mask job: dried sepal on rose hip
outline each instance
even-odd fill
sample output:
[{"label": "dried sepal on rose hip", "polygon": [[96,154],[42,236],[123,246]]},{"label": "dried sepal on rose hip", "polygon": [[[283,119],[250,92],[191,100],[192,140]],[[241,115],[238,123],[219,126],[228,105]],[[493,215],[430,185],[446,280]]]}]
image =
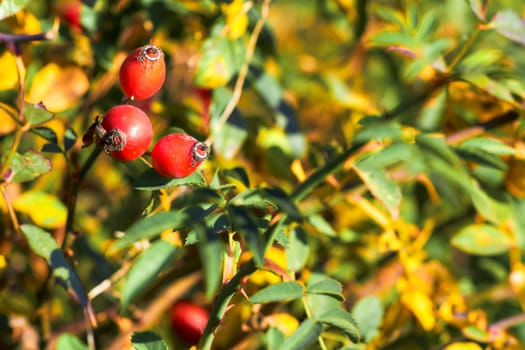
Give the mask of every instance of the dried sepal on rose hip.
[{"label": "dried sepal on rose hip", "polygon": [[132,105],[117,105],[108,110],[101,121],[98,117],[96,121],[90,127],[83,137],[83,147],[88,146],[94,142],[113,158],[123,161],[129,161],[137,159],[147,151],[151,143],[153,135],[153,131],[151,122],[148,116],[139,108]]},{"label": "dried sepal on rose hip", "polygon": [[151,97],[160,90],[165,80],[166,71],[164,53],[160,48],[154,45],[146,45],[136,49],[126,57],[120,68],[119,75],[119,80],[120,86],[124,94],[131,100],[143,100]]},{"label": "dried sepal on rose hip", "polygon": [[182,178],[190,175],[198,168],[200,164],[208,158],[209,152],[208,145],[195,139],[194,137],[183,133],[172,133],[164,136],[155,144],[151,153],[152,166],[157,173],[168,178]]}]

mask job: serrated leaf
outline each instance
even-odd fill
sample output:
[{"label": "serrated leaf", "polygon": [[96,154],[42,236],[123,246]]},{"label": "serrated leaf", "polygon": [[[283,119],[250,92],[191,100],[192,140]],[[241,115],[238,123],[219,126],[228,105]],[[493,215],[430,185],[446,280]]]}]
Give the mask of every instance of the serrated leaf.
[{"label": "serrated leaf", "polygon": [[384,313],[382,302],[378,297],[373,296],[369,296],[359,300],[352,308],[352,316],[357,323],[361,334],[365,342],[369,342],[379,334],[379,328],[382,322]]},{"label": "serrated leaf", "polygon": [[182,210],[161,212],[151,216],[143,218],[137,221],[126,231],[126,235],[116,241],[110,248],[108,252],[110,254],[118,250],[126,247],[142,239],[148,239],[156,237],[163,231],[167,229],[179,229],[184,227],[189,224],[191,218],[186,209],[180,209]]},{"label": "serrated leaf", "polygon": [[303,286],[297,282],[293,281],[288,281],[271,285],[257,292],[257,293],[250,297],[249,301],[252,303],[267,303],[281,301],[285,301],[290,300],[297,299],[303,296],[304,290]]},{"label": "serrated leaf", "polygon": [[497,228],[497,227],[485,224],[473,224],[464,228],[452,238],[451,243],[457,248],[463,251],[474,255],[491,256],[506,253],[513,243],[506,234]]},{"label": "serrated leaf", "polygon": [[0,4],[0,20],[2,20],[15,14],[22,10],[26,7],[29,2],[29,0],[3,0]]},{"label": "serrated leaf", "polygon": [[131,340],[134,350],[168,350],[168,346],[162,338],[153,332],[146,331],[144,332],[136,332],[132,334]]},{"label": "serrated leaf", "polygon": [[400,123],[393,121],[388,121],[383,118],[377,117],[365,117],[359,121],[361,128],[356,133],[354,137],[354,141],[356,144],[365,143],[371,140],[383,141],[384,140],[398,141],[402,140],[402,129]]},{"label": "serrated leaf", "polygon": [[317,318],[318,321],[324,324],[334,327],[338,329],[348,336],[351,341],[355,343],[359,342],[361,336],[356,322],[348,312],[342,309],[338,308],[337,309],[333,309],[326,312]]},{"label": "serrated leaf", "polygon": [[306,293],[312,294],[316,294],[330,296],[337,300],[341,302],[344,301],[344,297],[342,294],[342,286],[340,282],[331,278],[327,278],[312,284],[308,284],[306,289]]},{"label": "serrated leaf", "polygon": [[291,271],[298,271],[303,268],[307,261],[309,255],[310,249],[307,236],[304,230],[300,226],[296,226],[289,231],[289,238],[288,243],[286,246],[286,257],[287,269]]},{"label": "serrated leaf", "polygon": [[9,182],[25,182],[33,180],[43,174],[50,172],[52,169],[51,161],[35,151],[31,150],[23,154],[15,153],[10,163],[9,169],[12,175]]},{"label": "serrated leaf", "polygon": [[34,104],[25,102],[24,107],[24,116],[28,122],[32,125],[37,125],[45,122],[51,120],[54,116],[54,114],[48,111],[45,106],[41,103]]},{"label": "serrated leaf", "polygon": [[29,225],[21,225],[20,229],[27,240],[32,251],[40,257],[44,258],[52,270],[55,277],[74,299],[92,315],[91,305],[86,293],[81,283],[74,270],[64,256],[54,238],[47,232],[37,226]]},{"label": "serrated leaf", "polygon": [[167,241],[162,239],[155,242],[143,252],[133,264],[126,278],[122,288],[120,301],[121,309],[124,309],[151,286],[159,274],[167,266],[174,260],[179,251],[178,247]]},{"label": "serrated leaf", "polygon": [[320,335],[322,331],[322,324],[311,319],[306,319],[290,337],[286,338],[284,342],[280,345],[279,350],[301,350],[306,349],[310,345],[314,343]]},{"label": "serrated leaf", "polygon": [[200,172],[196,171],[187,177],[175,179],[171,179],[164,177],[160,175],[152,169],[148,169],[148,170],[141,174],[138,178],[133,181],[133,187],[138,190],[155,191],[153,190],[167,189],[172,187],[186,185],[184,186],[206,187],[206,182],[204,178]]},{"label": "serrated leaf", "polygon": [[54,195],[39,191],[34,190],[25,192],[15,199],[12,206],[19,212],[24,213],[30,216],[34,223],[43,228],[57,228],[65,225],[67,214],[67,207]]},{"label": "serrated leaf", "polygon": [[63,333],[65,334],[60,335],[56,343],[56,350],[87,350],[89,349],[87,345],[81,342],[77,337],[72,334],[68,333]]},{"label": "serrated leaf", "polygon": [[503,9],[496,13],[489,24],[491,28],[495,29],[498,32],[505,37],[513,41],[525,46],[525,20],[521,17],[514,11],[511,9]]}]

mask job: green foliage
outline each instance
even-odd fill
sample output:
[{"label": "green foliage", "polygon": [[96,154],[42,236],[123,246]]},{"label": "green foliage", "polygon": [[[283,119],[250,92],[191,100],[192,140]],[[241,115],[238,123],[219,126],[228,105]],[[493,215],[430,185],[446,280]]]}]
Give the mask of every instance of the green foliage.
[{"label": "green foliage", "polygon": [[[34,334],[32,348],[70,349],[115,348],[151,349],[186,348],[170,326],[170,307],[183,298],[210,310],[198,349],[365,349],[410,348],[477,349],[476,342],[492,349],[519,349],[524,342],[523,311],[525,287],[525,135],[524,131],[525,69],[522,58],[525,50],[525,4],[510,1],[456,0],[415,2],[355,1],[123,1],[4,1],[0,3],[1,80],[0,85],[0,200],[2,231],[0,238],[0,348],[23,347],[20,334]],[[169,179],[155,173],[149,151],[138,160],[122,163],[103,153],[94,124],[110,107],[129,102],[143,109],[152,121],[155,141],[171,131],[185,132],[208,144],[211,157],[185,178]],[[149,42],[164,51],[167,71],[163,88],[147,101],[123,101],[117,71],[128,52]]]}]

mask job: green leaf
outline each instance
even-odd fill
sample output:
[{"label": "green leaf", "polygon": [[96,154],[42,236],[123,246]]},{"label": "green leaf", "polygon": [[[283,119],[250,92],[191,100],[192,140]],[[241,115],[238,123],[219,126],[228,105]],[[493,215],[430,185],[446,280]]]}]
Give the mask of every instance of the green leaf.
[{"label": "green leaf", "polygon": [[64,137],[64,151],[66,152],[72,148],[76,142],[77,138],[77,134],[76,133],[73,129],[69,128],[65,130]]},{"label": "green leaf", "polygon": [[467,74],[478,73],[482,73],[486,71],[488,67],[489,67],[500,62],[503,57],[504,53],[500,50],[490,48],[492,49],[480,49],[473,52],[460,61],[457,67],[458,71]]},{"label": "green leaf", "polygon": [[505,101],[513,103],[514,101],[511,90],[506,86],[499,81],[493,79],[483,73],[477,72],[473,72],[468,74],[464,74],[463,78],[468,81],[475,85],[481,89],[498,98]]},{"label": "green leaf", "polygon": [[365,342],[369,342],[377,336],[379,335],[379,328],[382,322],[384,313],[382,302],[378,297],[373,296],[369,296],[359,300],[352,308],[352,316],[357,323],[361,334]]},{"label": "green leaf", "polygon": [[401,201],[401,190],[397,182],[388,178],[384,169],[368,170],[361,170],[358,162],[354,164],[356,171],[367,187],[370,192],[379,200],[384,204],[394,218],[399,217],[399,208]]},{"label": "green leaf", "polygon": [[461,157],[465,159],[473,162],[500,170],[505,171],[508,167],[506,163],[496,154],[486,150],[482,145],[482,140],[479,142],[474,142],[470,143],[466,142],[456,147],[455,146],[455,150]]},{"label": "green leaf", "polygon": [[245,239],[249,249],[257,265],[260,266],[263,264],[265,249],[265,244],[257,223],[249,212],[245,209],[239,206],[232,205],[228,205],[228,209],[232,223],[233,230],[237,232]]},{"label": "green leaf", "polygon": [[525,250],[525,200],[521,200],[516,202],[513,209],[512,225],[514,230],[516,234],[516,239],[519,247],[523,250]]},{"label": "green leaf", "polygon": [[266,344],[266,349],[271,350],[278,350],[285,339],[285,336],[278,328],[274,327],[269,327],[265,334],[264,338],[265,346]]},{"label": "green leaf", "polygon": [[13,15],[22,10],[26,7],[29,2],[29,0],[3,0],[0,4],[0,20],[2,20]]},{"label": "green leaf", "polygon": [[385,120],[384,118],[376,117],[365,117],[359,121],[361,128],[356,133],[354,137],[354,143],[364,143],[371,140],[384,141],[386,140],[391,141],[402,141],[402,130],[401,126],[398,122]]},{"label": "green leaf", "polygon": [[187,210],[182,209],[175,211],[161,212],[151,216],[143,218],[137,221],[126,231],[126,235],[115,242],[110,248],[108,253],[111,253],[128,246],[142,239],[148,239],[156,237],[163,231],[167,229],[179,229],[184,227],[192,221]]},{"label": "green leaf", "polygon": [[65,333],[61,335],[60,335],[56,343],[56,350],[87,350],[89,349],[87,345],[83,343],[75,336],[69,333]]},{"label": "green leaf", "polygon": [[483,217],[490,222],[497,225],[508,219],[511,215],[511,209],[509,204],[504,201],[494,199],[481,189],[478,183],[473,180],[465,180],[464,185],[471,197],[474,206]]},{"label": "green leaf", "polygon": [[205,290],[207,299],[211,299],[219,286],[222,272],[222,260],[225,249],[226,249],[224,244],[220,239],[219,232],[209,227],[205,224],[198,224],[194,226],[192,231],[195,231],[199,241],[198,244],[198,249],[200,258],[204,271]]},{"label": "green leaf", "polygon": [[52,169],[51,161],[35,151],[29,150],[23,154],[15,153],[10,163],[7,177],[9,182],[25,182],[33,180],[43,174],[50,172]]},{"label": "green leaf", "polygon": [[251,297],[250,297],[249,301],[252,303],[267,303],[281,301],[285,301],[290,300],[297,299],[303,296],[304,289],[302,285],[297,282],[293,281],[288,281],[271,285],[259,291]]},{"label": "green leaf", "polygon": [[489,24],[491,28],[495,29],[498,32],[505,37],[515,42],[525,46],[525,23],[524,19],[511,9],[505,9],[496,13]]},{"label": "green leaf", "polygon": [[279,350],[301,350],[305,349],[310,345],[314,343],[320,335],[323,329],[322,324],[311,319],[305,319],[292,335],[285,339],[285,341],[280,345]]},{"label": "green leaf", "polygon": [[91,305],[82,285],[74,270],[64,256],[57,243],[53,237],[47,232],[36,226],[30,225],[21,225],[20,229],[27,240],[32,251],[39,256],[45,259],[53,272],[53,274],[58,281],[78,303],[90,313],[92,313]]},{"label": "green leaf", "polygon": [[136,332],[132,334],[131,340],[134,350],[168,350],[167,344],[156,334],[152,332],[146,331],[144,332]]},{"label": "green leaf", "polygon": [[359,342],[361,336],[356,322],[348,312],[339,308],[335,308],[337,309],[332,309],[326,312],[317,318],[318,321],[322,323],[336,328],[341,331],[348,336],[351,341],[355,343]]},{"label": "green leaf", "polygon": [[50,120],[54,117],[54,114],[48,111],[42,103],[35,104],[27,103],[27,101],[24,105],[24,115],[26,119],[31,125],[35,125],[43,123]]},{"label": "green leaf", "polygon": [[171,179],[164,177],[160,175],[152,169],[149,169],[142,173],[139,177],[133,181],[133,187],[138,190],[143,190],[150,191],[163,189],[167,189],[172,187],[185,185],[186,186],[202,187],[206,186],[206,182],[200,171],[196,171],[187,177],[175,179]]},{"label": "green leaf", "polygon": [[157,277],[175,258],[180,249],[171,243],[162,239],[155,242],[143,252],[133,264],[127,276],[122,288],[120,301],[121,309],[124,309],[151,286]]},{"label": "green leaf", "polygon": [[327,278],[312,284],[308,284],[307,289],[306,287],[306,292],[310,294],[316,294],[330,296],[337,300],[341,302],[344,301],[344,297],[342,294],[342,286],[340,282],[331,278]]},{"label": "green leaf", "polygon": [[307,221],[313,226],[321,233],[328,236],[333,237],[337,236],[337,233],[332,226],[322,215],[313,213],[315,214],[308,215],[307,217]]},{"label": "green leaf", "polygon": [[289,240],[286,246],[286,257],[287,269],[291,271],[298,271],[303,268],[307,261],[309,255],[310,249],[307,236],[304,230],[299,226],[294,226],[289,232]]},{"label": "green leaf", "polygon": [[506,253],[512,244],[511,240],[504,232],[500,231],[497,227],[485,224],[473,224],[464,228],[454,236],[451,242],[455,247],[463,251],[474,255],[489,256],[502,254]]}]

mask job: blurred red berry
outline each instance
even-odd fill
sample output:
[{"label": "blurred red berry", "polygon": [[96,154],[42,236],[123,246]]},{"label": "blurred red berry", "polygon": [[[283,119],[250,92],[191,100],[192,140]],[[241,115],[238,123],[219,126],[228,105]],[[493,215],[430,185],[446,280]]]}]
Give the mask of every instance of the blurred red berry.
[{"label": "blurred red berry", "polygon": [[179,338],[189,344],[193,345],[198,343],[202,335],[209,318],[209,314],[207,310],[189,301],[179,301],[171,308],[171,329]]}]

